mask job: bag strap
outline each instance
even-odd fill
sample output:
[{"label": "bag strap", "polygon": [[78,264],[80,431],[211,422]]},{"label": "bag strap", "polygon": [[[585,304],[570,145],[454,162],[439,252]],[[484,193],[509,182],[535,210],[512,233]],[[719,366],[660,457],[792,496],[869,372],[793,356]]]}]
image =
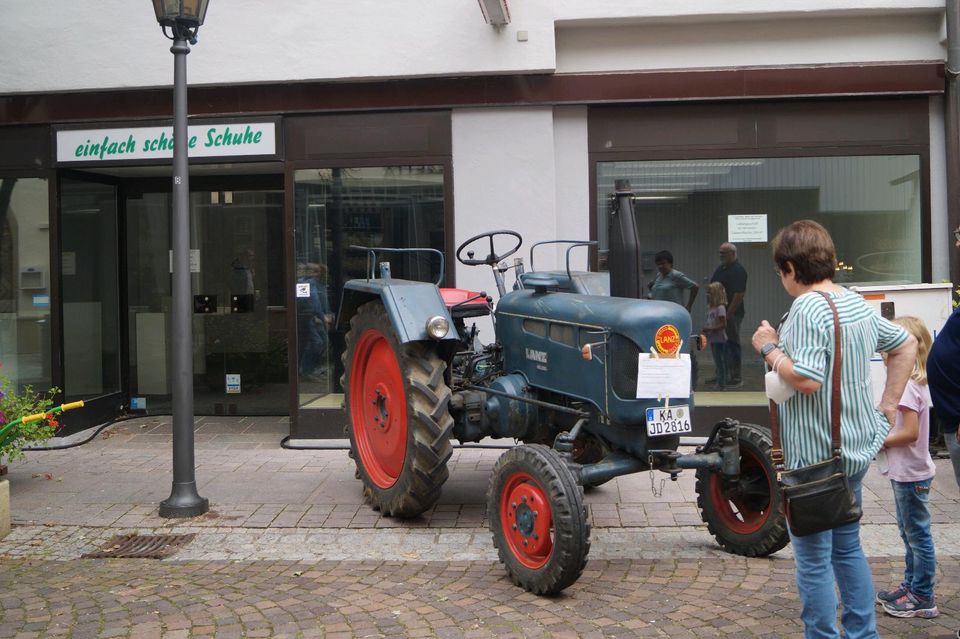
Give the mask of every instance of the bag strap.
[{"label": "bag strap", "polygon": [[[831,310],[833,319],[835,349],[832,366],[831,410],[831,448],[833,457],[840,457],[841,451],[841,434],[840,430],[841,414],[841,333],[838,312],[835,304],[829,295],[822,291],[815,291],[824,297]],[[769,402],[770,409],[772,441],[771,458],[776,470],[782,470],[784,466],[784,458],[780,434],[778,411],[776,403],[771,400]]]},{"label": "bag strap", "polygon": [[833,316],[835,349],[833,360],[831,403],[831,444],[834,457],[840,457],[841,453],[841,331],[837,308],[831,297],[826,292],[818,291],[824,298],[830,307]]}]

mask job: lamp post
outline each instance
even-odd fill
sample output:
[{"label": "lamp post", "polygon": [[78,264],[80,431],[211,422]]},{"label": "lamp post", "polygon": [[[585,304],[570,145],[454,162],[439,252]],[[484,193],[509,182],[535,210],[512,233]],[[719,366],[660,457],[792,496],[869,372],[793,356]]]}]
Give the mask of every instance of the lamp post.
[{"label": "lamp post", "polygon": [[197,32],[204,20],[209,0],[152,0],[157,20],[165,36],[174,41],[171,50],[175,57],[174,78],[174,120],[172,241],[173,259],[172,323],[173,343],[173,479],[171,495],[159,505],[159,516],[167,518],[182,518],[198,516],[209,510],[209,501],[198,494],[195,481],[192,316],[189,252],[190,245],[186,57],[190,50],[188,43],[195,44]]}]

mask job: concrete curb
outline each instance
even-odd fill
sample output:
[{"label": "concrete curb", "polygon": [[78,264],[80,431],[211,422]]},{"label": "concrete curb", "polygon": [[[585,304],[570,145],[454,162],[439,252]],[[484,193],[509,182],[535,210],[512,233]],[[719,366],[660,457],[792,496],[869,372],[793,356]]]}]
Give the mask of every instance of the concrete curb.
[{"label": "concrete curb", "polygon": [[[372,529],[338,528],[320,529],[294,528],[272,529],[208,527],[181,525],[158,527],[105,527],[46,524],[16,526],[5,540],[0,541],[0,557],[68,561],[102,547],[115,535],[135,534],[146,535],[195,534],[194,540],[167,561],[329,561],[420,562],[497,561],[497,553],[487,528],[388,528]],[[591,535],[590,560],[621,560],[638,561],[713,559],[723,560],[735,557],[719,547],[704,525],[694,526],[594,528]],[[864,551],[868,558],[903,558],[903,545],[896,524],[868,524],[861,527],[861,538]],[[932,533],[938,557],[960,557],[960,539],[955,526],[933,524]],[[788,545],[768,559],[793,561],[792,548]],[[744,559],[748,563],[767,562],[768,558]]]},{"label": "concrete curb", "polygon": [[0,480],[0,540],[6,537],[11,531],[11,519],[9,480]]}]

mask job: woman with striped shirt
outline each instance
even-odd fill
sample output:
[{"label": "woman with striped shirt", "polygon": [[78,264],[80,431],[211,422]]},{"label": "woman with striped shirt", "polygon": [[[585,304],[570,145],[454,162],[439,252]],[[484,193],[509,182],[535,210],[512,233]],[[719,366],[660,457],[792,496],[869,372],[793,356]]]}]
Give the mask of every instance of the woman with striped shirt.
[{"label": "woman with striped shirt", "polygon": [[[836,253],[832,239],[824,227],[811,220],[801,220],[779,230],[772,243],[774,261],[784,289],[795,299],[779,333],[765,320],[752,337],[753,346],[780,377],[798,392],[778,406],[786,468],[793,469],[826,460],[831,456],[830,431],[831,363],[835,350],[832,311],[820,292],[827,293],[836,305],[841,329],[841,430],[842,460],[857,498],[860,502],[862,479],[896,417],[898,402],[914,366],[917,341],[902,328],[878,316],[859,295],[832,283],[836,267]],[[840,638],[836,622],[837,600],[834,583],[839,589],[842,602],[841,620],[847,639],[876,638],[873,582],[860,542],[859,521],[812,535],[791,538],[796,563],[796,579],[802,607],[801,616],[807,638]],[[874,351],[887,352],[887,377],[879,410],[873,406],[869,362]]]}]

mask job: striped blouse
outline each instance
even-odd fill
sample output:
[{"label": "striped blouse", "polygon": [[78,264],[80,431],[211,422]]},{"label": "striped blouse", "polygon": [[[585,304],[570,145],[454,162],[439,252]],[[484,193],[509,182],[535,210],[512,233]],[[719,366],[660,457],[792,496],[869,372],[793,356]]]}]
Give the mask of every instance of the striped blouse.
[{"label": "striped blouse", "polygon": [[[830,455],[830,403],[832,384],[832,355],[834,351],[833,319],[829,305],[820,293],[809,292],[796,297],[780,332],[780,348],[793,360],[795,372],[822,384],[818,391],[809,395],[797,393],[778,407],[786,469],[792,469],[826,460]],[[851,475],[865,470],[882,445],[889,428],[888,420],[875,406],[871,387],[870,360],[873,352],[894,350],[909,338],[905,329],[881,317],[856,292],[829,293],[837,307],[841,328],[841,448],[846,472]]]}]

